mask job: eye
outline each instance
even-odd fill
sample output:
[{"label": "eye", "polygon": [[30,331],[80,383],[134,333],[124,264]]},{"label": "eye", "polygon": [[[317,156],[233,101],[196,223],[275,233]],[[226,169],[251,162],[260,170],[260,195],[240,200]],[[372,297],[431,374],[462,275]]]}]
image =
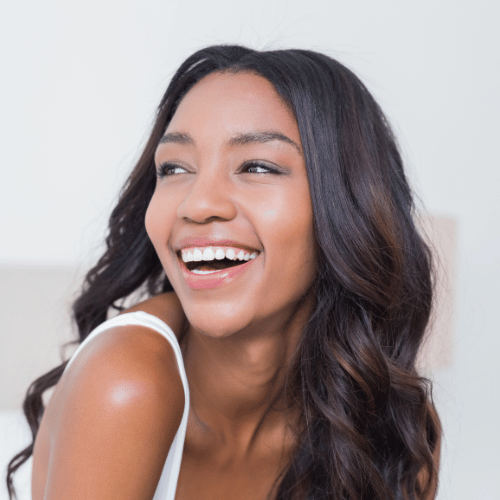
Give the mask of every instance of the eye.
[{"label": "eye", "polygon": [[249,161],[244,164],[241,168],[240,172],[243,173],[271,174],[279,174],[283,173],[279,168],[273,165],[259,161]]},{"label": "eye", "polygon": [[187,173],[187,169],[177,164],[175,164],[166,162],[161,164],[157,167],[157,174],[158,178],[162,178],[168,176],[170,176],[183,173]]}]

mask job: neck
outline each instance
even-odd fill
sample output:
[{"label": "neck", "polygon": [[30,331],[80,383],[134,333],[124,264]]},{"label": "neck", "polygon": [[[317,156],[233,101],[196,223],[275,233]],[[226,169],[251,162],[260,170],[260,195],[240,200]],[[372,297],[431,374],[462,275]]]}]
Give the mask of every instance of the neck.
[{"label": "neck", "polygon": [[287,425],[285,421],[283,391],[290,364],[304,327],[312,310],[311,300],[303,300],[275,318],[266,320],[265,325],[255,325],[221,338],[206,335],[190,327],[183,346],[185,367],[190,386],[191,404],[191,414],[198,430],[198,440],[216,447],[228,449],[235,455],[245,456],[260,442],[275,442],[278,449],[286,438]]}]

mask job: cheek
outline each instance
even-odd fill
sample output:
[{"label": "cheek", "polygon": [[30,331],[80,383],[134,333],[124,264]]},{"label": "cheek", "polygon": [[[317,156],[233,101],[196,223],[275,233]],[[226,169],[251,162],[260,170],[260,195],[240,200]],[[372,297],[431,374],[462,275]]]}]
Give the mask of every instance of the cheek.
[{"label": "cheek", "polygon": [[289,246],[295,250],[302,248],[308,248],[313,240],[313,219],[312,208],[308,192],[303,192],[299,191],[289,192],[285,191],[281,197],[276,196],[271,204],[261,211],[260,219],[262,224],[266,226],[267,233],[272,235],[275,242],[281,246]]},{"label": "cheek", "polygon": [[273,279],[283,286],[289,286],[293,282],[300,288],[307,288],[311,285],[316,273],[316,245],[313,227],[313,214],[308,192],[304,194],[299,192],[294,196],[285,196],[281,201],[275,198],[273,205],[261,211],[260,222],[262,228],[266,228],[261,232],[267,236],[263,242],[270,271],[273,275]]},{"label": "cheek", "polygon": [[154,206],[154,195],[148,206],[145,216],[145,225],[146,231],[153,245],[155,244],[155,234],[156,220]]},{"label": "cheek", "polygon": [[146,231],[158,254],[161,247],[165,245],[167,240],[168,220],[168,212],[164,206],[160,197],[154,194],[148,206],[145,216],[145,225]]}]

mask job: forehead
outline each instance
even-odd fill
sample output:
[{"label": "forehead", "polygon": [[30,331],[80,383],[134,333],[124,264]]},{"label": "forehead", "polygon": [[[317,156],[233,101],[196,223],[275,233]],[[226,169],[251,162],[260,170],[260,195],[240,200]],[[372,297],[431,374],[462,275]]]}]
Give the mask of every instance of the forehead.
[{"label": "forehead", "polygon": [[241,73],[212,73],[193,86],[180,103],[167,129],[168,132],[185,132],[188,127],[190,131],[203,128],[207,131],[207,121],[210,125],[211,131],[230,135],[247,131],[267,129],[276,129],[300,143],[300,137],[295,117],[287,105],[277,93],[272,84],[262,76],[243,72]]}]

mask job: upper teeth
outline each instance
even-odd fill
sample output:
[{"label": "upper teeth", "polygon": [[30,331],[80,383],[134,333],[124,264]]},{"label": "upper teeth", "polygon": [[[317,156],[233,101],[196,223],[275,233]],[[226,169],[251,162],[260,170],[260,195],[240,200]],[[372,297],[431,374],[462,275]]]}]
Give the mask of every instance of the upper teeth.
[{"label": "upper teeth", "polygon": [[221,260],[225,258],[232,260],[248,261],[257,257],[258,252],[254,251],[252,253],[241,249],[214,247],[204,247],[202,248],[198,248],[182,249],[181,252],[183,262],[200,261],[204,261]]}]

